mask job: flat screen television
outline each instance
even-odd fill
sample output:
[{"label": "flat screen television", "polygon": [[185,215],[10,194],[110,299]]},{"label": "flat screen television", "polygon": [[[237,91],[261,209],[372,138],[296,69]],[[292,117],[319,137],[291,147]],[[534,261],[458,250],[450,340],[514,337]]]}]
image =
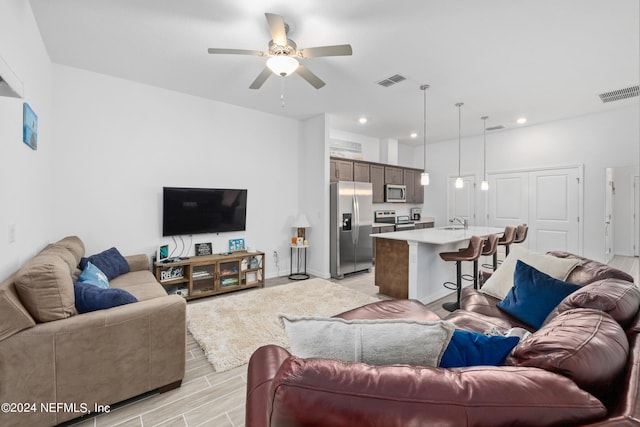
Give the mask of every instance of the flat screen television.
[{"label": "flat screen television", "polygon": [[246,229],[246,211],[247,189],[218,189],[163,187],[163,236],[167,236],[242,231]]}]

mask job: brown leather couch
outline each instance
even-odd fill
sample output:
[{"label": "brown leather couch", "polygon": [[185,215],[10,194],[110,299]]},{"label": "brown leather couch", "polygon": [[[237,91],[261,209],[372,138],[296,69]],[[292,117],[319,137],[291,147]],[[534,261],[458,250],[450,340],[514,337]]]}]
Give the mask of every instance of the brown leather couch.
[{"label": "brown leather couch", "polygon": [[[246,427],[278,426],[505,426],[640,425],[640,315],[640,292],[629,275],[603,264],[561,252],[552,252],[553,256],[579,258],[583,261],[566,280],[584,286],[563,300],[547,318],[542,327],[513,349],[503,366],[480,366],[450,369],[406,365],[376,366],[325,359],[301,359],[291,355],[286,349],[273,345],[262,347],[254,353],[249,363],[246,414]],[[483,332],[490,328],[505,329],[515,326],[528,327],[494,306],[498,300],[468,287],[463,290],[460,309],[446,316],[457,328]],[[375,303],[338,315],[346,319],[371,318],[408,318],[433,321],[437,317],[416,300],[394,300]]]},{"label": "brown leather couch", "polygon": [[[130,272],[110,280],[110,287],[125,289],[136,297],[138,302],[107,309],[78,314],[74,304],[73,276],[79,274],[76,267],[84,253],[84,245],[78,237],[71,236],[47,247],[18,271],[0,283],[0,402],[4,405],[0,414],[0,426],[52,426],[97,410],[103,411],[113,404],[155,389],[163,391],[180,386],[185,370],[186,301],[178,295],[168,296],[149,269],[149,258],[145,255],[125,256]],[[30,295],[17,289],[27,278],[34,285]]]}]

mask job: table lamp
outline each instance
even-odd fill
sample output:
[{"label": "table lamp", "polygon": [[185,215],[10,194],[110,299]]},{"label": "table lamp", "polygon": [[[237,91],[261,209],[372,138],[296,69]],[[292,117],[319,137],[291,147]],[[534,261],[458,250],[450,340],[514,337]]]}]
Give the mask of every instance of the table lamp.
[{"label": "table lamp", "polygon": [[299,214],[292,226],[293,228],[297,228],[297,237],[302,239],[302,241],[306,240],[305,233],[305,229],[311,226],[308,220],[304,214]]}]

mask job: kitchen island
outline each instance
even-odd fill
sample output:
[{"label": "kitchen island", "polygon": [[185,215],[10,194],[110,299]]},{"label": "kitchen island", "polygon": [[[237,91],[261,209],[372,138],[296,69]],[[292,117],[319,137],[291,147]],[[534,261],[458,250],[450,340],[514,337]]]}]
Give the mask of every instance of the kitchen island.
[{"label": "kitchen island", "polygon": [[[439,257],[439,253],[453,251],[466,247],[471,236],[475,235],[484,237],[493,234],[503,234],[504,228],[469,226],[467,230],[462,227],[445,227],[381,233],[371,235],[375,240],[376,261],[375,272],[375,283],[379,288],[380,293],[396,298],[406,298],[417,299],[425,303],[429,303],[452,292],[442,286],[445,281],[455,282],[455,263],[445,262]],[[466,270],[471,270],[469,263],[462,263]]]}]

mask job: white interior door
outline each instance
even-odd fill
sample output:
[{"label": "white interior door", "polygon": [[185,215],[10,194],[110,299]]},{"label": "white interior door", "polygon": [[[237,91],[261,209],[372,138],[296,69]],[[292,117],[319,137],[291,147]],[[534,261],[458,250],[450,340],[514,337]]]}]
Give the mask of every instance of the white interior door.
[{"label": "white interior door", "polygon": [[634,176],[634,186],[633,190],[634,194],[634,211],[633,215],[634,225],[634,256],[640,256],[640,176]]},{"label": "white interior door", "polygon": [[490,226],[499,227],[513,226],[528,223],[529,176],[527,172],[518,172],[516,173],[493,174],[489,175],[489,188],[488,201],[489,205],[487,222]]},{"label": "white interior door", "polygon": [[560,250],[579,254],[579,182],[578,171],[575,167],[566,169],[548,170],[530,172],[530,189],[532,197],[529,198],[530,204],[529,226],[530,246],[533,250],[543,253],[552,250]]},{"label": "white interior door", "polygon": [[449,222],[456,217],[466,219],[469,225],[475,225],[476,215],[476,208],[475,204],[476,188],[475,176],[470,175],[468,176],[463,176],[463,188],[459,189],[455,188],[455,183],[456,177],[449,177],[447,191],[448,198],[447,217]]},{"label": "white interior door", "polygon": [[613,249],[614,245],[614,223],[613,225],[614,217],[613,213],[614,173],[613,168],[605,168],[605,204],[604,221],[605,243],[605,257],[604,259],[607,263],[613,259],[614,253]]}]

